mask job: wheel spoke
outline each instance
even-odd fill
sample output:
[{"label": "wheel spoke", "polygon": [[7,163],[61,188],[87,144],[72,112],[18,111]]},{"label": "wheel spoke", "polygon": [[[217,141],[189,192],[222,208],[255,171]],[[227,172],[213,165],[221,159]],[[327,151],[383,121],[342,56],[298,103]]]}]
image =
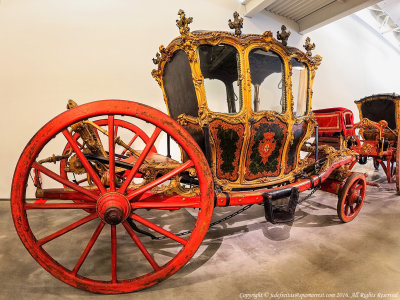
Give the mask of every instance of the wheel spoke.
[{"label": "wheel spoke", "polygon": [[31,209],[91,209],[95,208],[95,204],[77,203],[56,203],[52,204],[44,203],[27,203],[23,205],[26,210]]},{"label": "wheel spoke", "polygon": [[86,178],[84,179],[78,180],[77,182],[78,184],[88,181],[88,179]]},{"label": "wheel spoke", "polygon": [[[79,134],[76,138],[74,136],[74,140],[75,142],[78,146],[78,147],[82,149],[83,147],[83,146],[80,142],[76,141],[80,138]],[[68,149],[68,150],[71,149],[73,150],[71,146],[69,144],[68,142],[67,147],[70,146]]]},{"label": "wheel spoke", "polygon": [[155,271],[159,270],[160,268],[158,264],[156,263],[154,259],[147,250],[128,223],[125,221],[122,223],[125,228],[130,236],[137,246],[142,253],[151,265]]},{"label": "wheel spoke", "polygon": [[350,210],[351,214],[354,214],[354,209],[353,205],[349,205]]},{"label": "wheel spoke", "polygon": [[200,208],[200,203],[196,201],[175,202],[164,202],[166,203],[160,202],[149,202],[139,201],[131,204],[131,208],[134,209],[161,209],[188,208]]},{"label": "wheel spoke", "polygon": [[124,194],[127,188],[136,174],[136,173],[146,157],[150,150],[152,148],[155,141],[159,135],[161,131],[161,129],[157,127],[150,138],[141,154],[140,155],[137,160],[126,179],[118,191],[122,194]]},{"label": "wheel spoke", "polygon": [[188,244],[186,243],[188,242],[184,239],[166,230],[155,224],[140,216],[136,214],[132,214],[131,217],[131,218],[140,223],[167,237],[180,243],[184,245]]},{"label": "wheel spoke", "polygon": [[117,136],[119,127],[118,125],[115,125],[114,130],[114,140]]},{"label": "wheel spoke", "polygon": [[178,174],[193,166],[195,164],[190,160],[188,160],[179,167],[169,172],[157,179],[153,181],[148,184],[141,187],[128,194],[127,197],[128,200],[131,200],[137,196],[142,194],[152,188],[160,184]]},{"label": "wheel spoke", "polygon": [[46,237],[41,239],[37,241],[38,246],[41,246],[50,241],[84,224],[96,218],[97,217],[96,213],[94,213],[90,215],[83,218],[52,234]]},{"label": "wheel spoke", "polygon": [[108,133],[109,153],[109,169],[110,187],[110,191],[115,191],[115,148],[114,127],[114,117],[115,116],[111,115],[108,118]]},{"label": "wheel spoke", "polygon": [[363,188],[363,184],[358,182],[356,185],[354,185],[352,189],[355,190],[359,191]]},{"label": "wheel spoke", "polygon": [[347,217],[349,214],[349,205],[346,203],[344,207],[344,213]]},{"label": "wheel spoke", "polygon": [[87,245],[85,249],[74,268],[72,271],[72,274],[76,275],[83,263],[86,259],[88,255],[94,244],[98,238],[101,232],[105,225],[105,223],[101,221],[100,223],[93,234]]},{"label": "wheel spoke", "polygon": [[[137,134],[135,134],[135,135],[130,141],[127,145],[130,147],[137,138],[138,137],[140,136]],[[124,155],[127,151],[127,149],[124,149],[121,154],[122,155]]]},{"label": "wheel spoke", "polygon": [[117,248],[116,229],[116,225],[111,225],[111,255],[112,275],[112,282],[115,283],[117,282]]},{"label": "wheel spoke", "polygon": [[98,187],[101,193],[105,193],[106,191],[98,176],[78,146],[73,139],[73,138],[69,132],[69,131],[65,129],[62,133],[63,133],[66,138],[76,154],[84,167],[92,179]]},{"label": "wheel spoke", "polygon": [[97,201],[98,197],[98,196],[92,193],[88,190],[62,177],[36,162],[32,163],[32,167],[38,170],[42,173],[59,182],[66,186],[67,186],[73,189],[78,192],[83,194],[91,198],[95,201]]}]

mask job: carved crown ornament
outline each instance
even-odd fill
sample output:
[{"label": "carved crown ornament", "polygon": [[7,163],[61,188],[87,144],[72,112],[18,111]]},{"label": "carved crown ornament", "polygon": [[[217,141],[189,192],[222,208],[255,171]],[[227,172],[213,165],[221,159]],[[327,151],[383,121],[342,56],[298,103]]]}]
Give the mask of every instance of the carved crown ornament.
[{"label": "carved crown ornament", "polygon": [[186,18],[185,13],[181,8],[178,12],[179,17],[180,15],[180,20],[176,20],[177,28],[178,26],[181,35],[187,35],[189,32],[190,34],[190,28],[187,26],[193,22],[193,18],[192,17]]},{"label": "carved crown ornament", "polygon": [[282,25],[281,28],[281,32],[277,31],[277,38],[279,41],[280,39],[283,46],[287,46],[287,42],[289,37],[291,34],[291,32],[285,30],[287,29],[285,25]]},{"label": "carved crown ornament", "polygon": [[230,28],[231,29],[235,29],[235,35],[240,36],[242,32],[241,33],[241,28],[243,28],[243,18],[241,18],[240,19],[239,14],[236,10],[233,15],[234,19],[232,22],[230,18],[228,21],[228,24]]},{"label": "carved crown ornament", "polygon": [[315,49],[315,43],[312,43],[311,45],[310,38],[311,37],[307,37],[305,41],[305,44],[302,46],[304,47],[306,51],[306,55],[310,57],[312,56],[312,52],[311,51]]}]

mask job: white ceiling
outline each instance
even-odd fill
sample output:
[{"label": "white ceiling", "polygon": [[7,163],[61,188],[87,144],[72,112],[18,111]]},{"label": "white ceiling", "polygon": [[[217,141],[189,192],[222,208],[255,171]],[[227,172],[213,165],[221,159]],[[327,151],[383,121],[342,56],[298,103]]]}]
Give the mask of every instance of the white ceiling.
[{"label": "white ceiling", "polygon": [[288,18],[293,20],[293,21],[297,22],[314,13],[324,7],[328,6],[337,0],[317,0],[313,1],[301,0],[292,0],[294,1],[286,0],[281,1],[276,1],[271,4],[265,8],[265,10]]},{"label": "white ceiling", "polygon": [[[242,3],[245,7],[245,16],[252,17],[258,13],[265,11],[287,19],[296,28],[291,28],[302,34],[309,32],[353,13],[380,2],[380,0],[294,0],[242,0]],[[390,3],[398,9],[399,0],[388,0]]]},{"label": "white ceiling", "polygon": [[379,2],[378,5],[380,8],[388,14],[395,24],[400,25],[400,1],[398,0],[384,0],[386,1]]},{"label": "white ceiling", "polygon": [[368,8],[360,11],[355,14],[373,29],[384,39],[397,49],[400,49],[400,0],[387,0],[379,2],[379,3]]}]

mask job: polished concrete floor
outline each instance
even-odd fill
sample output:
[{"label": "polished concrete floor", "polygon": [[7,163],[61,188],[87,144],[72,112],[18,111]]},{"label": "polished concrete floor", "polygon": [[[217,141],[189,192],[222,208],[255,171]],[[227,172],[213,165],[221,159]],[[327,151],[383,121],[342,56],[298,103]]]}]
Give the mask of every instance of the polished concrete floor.
[{"label": "polished concrete floor", "polygon": [[[350,223],[344,224],[340,222],[336,214],[336,196],[319,191],[297,208],[296,219],[292,225],[272,225],[265,221],[262,207],[254,206],[243,213],[224,223],[211,228],[195,256],[188,264],[172,277],[149,289],[131,294],[112,296],[100,296],[71,287],[54,278],[38,265],[25,249],[14,230],[8,201],[0,201],[0,299],[87,299],[97,297],[103,298],[134,299],[275,299],[275,293],[335,294],[337,298],[345,298],[346,292],[349,297],[358,292],[359,298],[364,298],[361,293],[373,293],[377,299],[379,293],[392,295],[392,299],[400,298],[400,197],[395,194],[395,184],[386,184],[382,171],[374,171],[369,161],[367,167],[369,179],[382,184],[380,188],[368,186],[366,200],[358,217]],[[238,208],[221,208],[215,210],[213,220],[235,211]],[[47,218],[40,221],[53,223],[62,222],[55,218]],[[68,256],[69,252],[60,249],[63,256]],[[65,249],[72,242],[65,239]],[[321,295],[312,299],[327,299]]]}]

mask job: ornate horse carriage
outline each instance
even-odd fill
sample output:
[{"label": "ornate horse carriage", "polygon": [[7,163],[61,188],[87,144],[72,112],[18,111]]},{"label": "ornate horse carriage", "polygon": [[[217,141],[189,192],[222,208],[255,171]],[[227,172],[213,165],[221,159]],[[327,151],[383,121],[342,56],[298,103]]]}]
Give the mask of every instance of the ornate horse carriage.
[{"label": "ornate horse carriage", "polygon": [[[400,118],[399,111],[400,96],[395,94],[379,94],[363,98],[355,102],[358,108],[361,122],[353,124],[353,115],[350,110],[343,108],[330,108],[313,111],[319,126],[318,135],[320,144],[327,144],[340,148],[347,147],[359,153],[359,164],[367,164],[367,157],[372,157],[375,169],[378,169],[380,165],[385,173],[389,184],[395,178],[397,190],[399,193],[399,177],[397,167],[399,159],[397,154],[399,153],[398,132]],[[356,128],[360,131],[358,137],[355,132]]]},{"label": "ornate horse carriage", "polygon": [[[242,21],[235,12],[235,20],[229,22],[235,33],[215,31],[190,32],[188,25],[192,20],[180,10],[177,22],[181,35],[165,47],[161,46],[154,61],[158,68],[151,73],[161,86],[170,117],[148,106],[134,102],[118,100],[104,100],[78,106],[71,100],[68,105],[69,110],[57,116],[38,131],[25,148],[17,164],[12,184],[11,201],[13,218],[17,232],[28,251],[51,274],[72,286],[98,293],[118,293],[136,291],[153,285],[172,275],[190,260],[200,245],[209,227],[214,207],[263,204],[267,220],[274,222],[292,221],[300,192],[319,187],[338,195],[338,216],[345,222],[352,220],[358,213],[364,201],[366,185],[364,175],[350,172],[349,167],[359,158],[356,153],[347,149],[338,150],[326,145],[318,147],[308,142],[316,123],[311,110],[312,82],[322,57],[312,55],[311,50],[316,46],[306,39],[306,53],[286,45],[288,34],[283,26],[279,36],[282,42],[276,41],[268,30],[263,35],[242,35],[240,30]],[[276,199],[287,199],[286,207],[276,207]],[[53,228],[53,220],[59,220],[61,224]]]},{"label": "ornate horse carriage", "polygon": [[348,144],[352,149],[360,154],[359,162],[364,165],[367,161],[367,157],[373,157],[374,166],[377,170],[381,166],[385,173],[389,183],[393,181],[393,178],[396,174],[396,183],[398,193],[399,191],[399,185],[398,166],[398,135],[400,123],[399,110],[400,96],[395,94],[379,94],[363,98],[355,102],[358,108],[361,122],[355,124],[355,128],[359,128],[360,138],[356,137],[350,140]]}]

